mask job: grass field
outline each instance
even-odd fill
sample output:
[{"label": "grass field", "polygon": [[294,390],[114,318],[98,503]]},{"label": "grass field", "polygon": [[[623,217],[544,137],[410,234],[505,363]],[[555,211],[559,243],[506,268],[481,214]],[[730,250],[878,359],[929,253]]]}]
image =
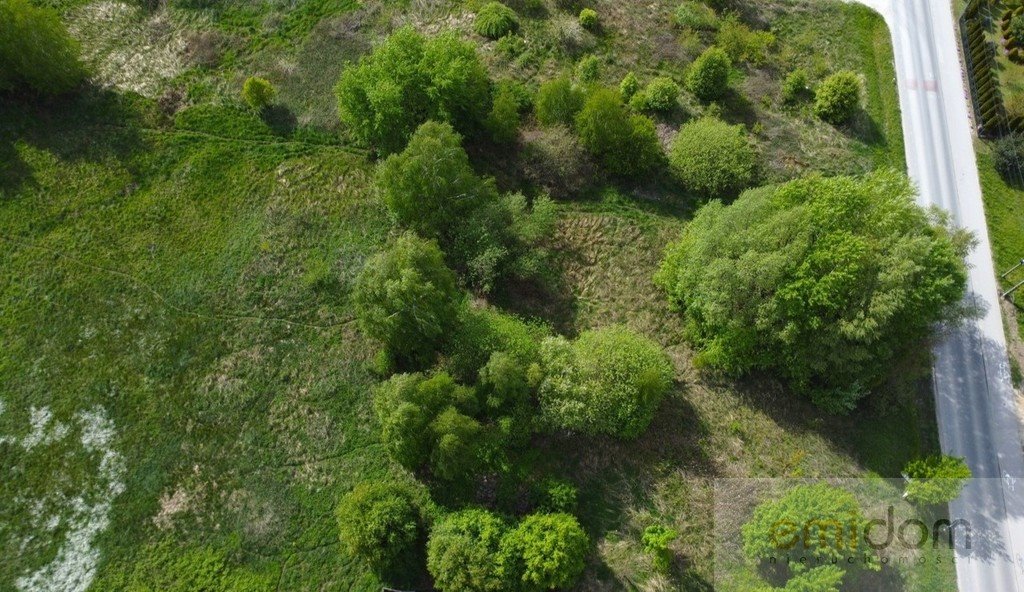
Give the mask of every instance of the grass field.
[{"label": "grass field", "polygon": [[[355,3],[327,0],[259,4],[226,2],[195,9],[175,5],[153,12],[108,2],[55,3],[81,36],[86,54],[121,61],[96,73],[100,83],[82,96],[45,103],[5,101],[0,126],[0,360],[0,471],[0,545],[7,559],[0,568],[0,587],[74,587],[59,565],[96,566],[94,589],[380,590],[378,578],[340,550],[332,511],[339,497],[360,480],[386,475],[413,480],[383,454],[368,392],[377,379],[368,368],[376,348],[354,328],[348,299],[355,274],[395,231],[371,187],[372,165],[336,125],[331,87],[345,61],[363,53],[392,27],[407,21],[424,30],[469,29],[467,6],[453,2]],[[666,346],[677,369],[676,386],[648,433],[633,444],[570,436],[541,437],[527,463],[570,479],[581,488],[580,518],[595,543],[580,590],[707,590],[713,581],[711,510],[715,477],[896,476],[907,459],[936,449],[935,431],[924,361],[910,361],[887,401],[844,418],[826,418],[766,376],[735,383],[694,371],[679,321],[650,281],[664,247],[681,229],[694,206],[662,182],[651,187],[599,187],[589,199],[562,203],[559,230],[552,241],[563,290],[550,300],[513,292],[495,302],[568,333],[623,322]],[[815,169],[838,174],[904,164],[888,34],[879,17],[840,2],[782,0],[753,5],[751,20],[774,24],[785,64],[806,66],[816,74],[848,66],[866,81],[866,109],[849,129],[835,129],[777,102],[780,73],[775,67],[742,69],[721,115],[749,127],[765,156],[765,180],[781,180]],[[600,37],[573,29],[574,14],[554,7],[523,19],[530,52],[510,62],[477,37],[493,76],[517,78],[532,86],[590,52],[602,57],[602,80],[615,84],[627,69],[676,76],[710,39],[674,30],[667,20],[674,4],[658,1],[646,8],[597,1],[606,32]],[[282,108],[265,121],[238,107],[236,95],[245,75],[266,73],[280,87]],[[670,574],[657,574],[639,541],[643,528],[658,522],[681,531]],[[657,122],[664,134],[707,107],[685,104]],[[503,186],[520,181],[494,170]]]}]

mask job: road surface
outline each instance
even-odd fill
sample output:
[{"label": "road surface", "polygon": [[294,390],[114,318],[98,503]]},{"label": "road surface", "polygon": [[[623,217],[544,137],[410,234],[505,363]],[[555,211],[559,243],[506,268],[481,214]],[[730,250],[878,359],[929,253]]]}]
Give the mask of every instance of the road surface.
[{"label": "road surface", "polygon": [[976,164],[968,106],[962,79],[955,23],[949,0],[858,0],[878,11],[886,20],[892,34],[909,174],[920,190],[919,201],[924,205],[937,205],[949,211],[956,223],[974,232],[979,244],[969,257],[970,271],[968,299],[985,307],[984,317],[950,330],[934,350],[934,385],[941,445],[944,453],[965,457],[975,477],[958,500],[951,504],[951,515],[967,519],[972,525],[971,549],[958,549],[956,560],[958,585],[961,592],[1024,592],[1024,459],[1019,422],[1011,384],[997,287]]}]

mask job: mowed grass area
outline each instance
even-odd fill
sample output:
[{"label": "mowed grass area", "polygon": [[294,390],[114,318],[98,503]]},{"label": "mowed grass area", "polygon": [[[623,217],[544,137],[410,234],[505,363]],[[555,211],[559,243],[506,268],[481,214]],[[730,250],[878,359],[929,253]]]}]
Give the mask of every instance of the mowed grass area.
[{"label": "mowed grass area", "polygon": [[[101,555],[95,589],[191,589],[204,582],[235,590],[379,590],[382,582],[340,550],[333,513],[337,499],[359,481],[387,476],[412,481],[380,447],[369,392],[378,378],[367,369],[376,348],[355,330],[348,298],[355,274],[395,231],[371,187],[373,164],[348,144],[334,119],[331,87],[342,67],[403,22],[431,32],[455,27],[477,42],[495,78],[516,78],[533,87],[591,52],[603,58],[602,81],[614,85],[629,68],[646,78],[663,71],[680,80],[685,67],[711,39],[673,29],[667,20],[675,3],[661,0],[645,6],[599,1],[605,34],[573,33],[574,13],[553,6],[523,16],[528,57],[509,61],[490,42],[471,36],[471,6],[453,2],[347,2],[228,3],[123,12],[116,3],[74,1],[57,5],[82,33],[86,52],[124,58],[166,48],[161,68],[108,70],[114,89],[49,104],[5,103],[0,124],[0,385],[0,471],[1,550],[0,589],[60,557],[64,542],[80,532]],[[713,585],[713,484],[716,477],[897,476],[906,460],[937,449],[927,378],[927,361],[911,361],[883,403],[842,418],[826,418],[766,376],[737,381],[701,374],[692,367],[681,324],[650,280],[665,246],[684,226],[695,205],[664,182],[649,188],[599,188],[586,200],[563,203],[554,248],[562,287],[555,297],[510,293],[493,302],[569,333],[624,322],[667,347],[677,369],[676,386],[647,434],[633,443],[565,436],[542,436],[526,461],[580,486],[579,514],[595,550],[578,590],[707,590]],[[813,170],[851,174],[904,162],[888,34],[881,19],[862,8],[835,2],[785,0],[755,4],[750,18],[775,28],[787,63],[814,70],[855,68],[866,81],[866,109],[849,129],[835,129],[777,101],[782,72],[769,67],[740,71],[721,115],[748,128],[765,154],[765,180],[781,180]],[[280,87],[282,107],[264,122],[236,106],[242,78],[265,73]],[[670,574],[657,574],[639,540],[645,526],[672,525],[681,533]],[[103,472],[104,450],[85,446],[91,412],[104,414],[114,426],[109,449],[124,470]],[[213,32],[219,44],[216,60],[198,66],[192,53],[193,34]],[[679,112],[658,119],[663,135],[708,108],[684,101]],[[493,170],[505,186],[519,183],[508,171]]]}]

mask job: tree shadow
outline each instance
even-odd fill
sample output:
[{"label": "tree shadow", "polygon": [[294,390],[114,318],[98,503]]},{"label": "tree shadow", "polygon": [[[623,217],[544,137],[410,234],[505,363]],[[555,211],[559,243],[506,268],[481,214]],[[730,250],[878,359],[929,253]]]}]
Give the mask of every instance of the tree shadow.
[{"label": "tree shadow", "polygon": [[294,133],[297,127],[297,118],[290,108],[281,104],[275,104],[265,107],[261,113],[262,119],[274,134],[283,138],[288,138]]},{"label": "tree shadow", "polygon": [[879,125],[869,113],[864,109],[860,107],[849,123],[840,128],[848,136],[870,146],[885,146],[887,141]]}]

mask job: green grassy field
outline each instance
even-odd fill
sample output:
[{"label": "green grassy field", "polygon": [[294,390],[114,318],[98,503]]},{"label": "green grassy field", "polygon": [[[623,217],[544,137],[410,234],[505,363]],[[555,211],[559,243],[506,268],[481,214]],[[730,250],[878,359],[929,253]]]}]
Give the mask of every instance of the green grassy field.
[{"label": "green grassy field", "polygon": [[[96,74],[112,88],[47,103],[5,102],[0,128],[0,366],[0,453],[1,544],[0,589],[62,559],[88,562],[91,549],[99,552],[95,589],[380,590],[378,578],[340,550],[332,511],[339,497],[360,480],[386,475],[413,480],[386,456],[379,443],[368,390],[379,379],[369,370],[375,349],[353,326],[348,294],[363,261],[383,246],[395,230],[371,186],[373,164],[338,130],[330,89],[344,62],[364,52],[395,23],[410,22],[427,32],[453,26],[478,42],[494,78],[514,77],[534,86],[588,52],[602,57],[604,82],[616,83],[627,69],[676,76],[709,40],[670,27],[671,2],[655,2],[647,8],[597,1],[606,34],[574,33],[573,13],[553,7],[524,19],[527,57],[508,61],[490,43],[471,36],[465,5],[451,2],[355,3],[313,0],[291,4],[215,3],[212,8],[148,11],[78,0],[58,4],[90,56],[166,56],[144,68],[132,60]],[[580,518],[595,544],[580,590],[710,590],[714,572],[710,515],[715,477],[896,476],[906,460],[937,447],[923,362],[911,361],[888,399],[910,402],[861,409],[849,418],[827,418],[766,376],[735,383],[694,371],[678,320],[650,279],[665,246],[680,231],[693,207],[666,182],[648,187],[599,187],[589,199],[562,203],[559,229],[552,241],[563,289],[554,299],[511,292],[494,302],[571,334],[615,322],[626,324],[665,345],[677,369],[676,387],[648,432],[636,443],[567,436],[540,437],[524,463],[570,479],[581,488]],[[765,158],[765,180],[780,180],[813,170],[848,173],[904,164],[888,34],[879,17],[840,2],[758,2],[750,17],[774,25],[784,63],[817,73],[848,66],[866,79],[866,110],[849,129],[836,129],[777,102],[780,73],[775,67],[743,69],[721,115],[751,129]],[[283,109],[265,122],[236,105],[242,78],[264,72],[280,87]],[[643,528],[658,522],[681,531],[670,574],[657,574],[639,541]],[[199,32],[217,40],[216,59],[197,66],[192,53]],[[665,133],[707,107],[686,104],[657,122]],[[486,154],[482,165],[510,188],[520,182]]]}]

